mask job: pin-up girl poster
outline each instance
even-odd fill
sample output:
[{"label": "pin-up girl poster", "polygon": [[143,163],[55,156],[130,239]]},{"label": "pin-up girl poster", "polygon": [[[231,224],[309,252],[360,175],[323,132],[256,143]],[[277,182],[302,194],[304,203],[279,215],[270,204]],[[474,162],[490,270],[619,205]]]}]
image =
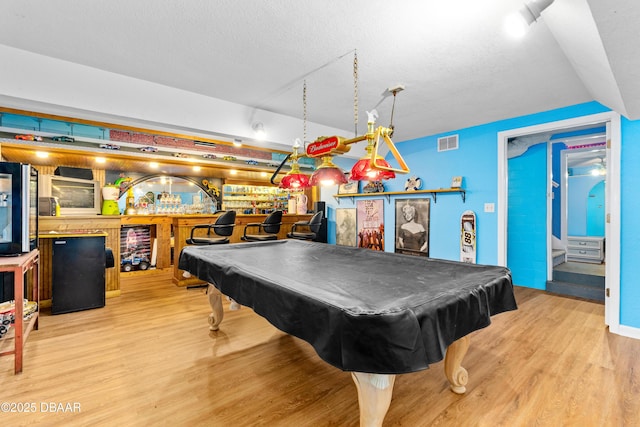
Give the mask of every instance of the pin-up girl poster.
[{"label": "pin-up girl poster", "polygon": [[425,256],[429,256],[429,205],[430,199],[396,199],[396,233],[395,252],[414,255]]}]

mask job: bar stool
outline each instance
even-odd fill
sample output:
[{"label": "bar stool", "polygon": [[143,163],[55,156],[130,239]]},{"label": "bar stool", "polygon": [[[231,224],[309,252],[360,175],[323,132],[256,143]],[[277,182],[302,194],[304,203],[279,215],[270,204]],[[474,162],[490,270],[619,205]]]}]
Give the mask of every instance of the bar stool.
[{"label": "bar stool", "polygon": [[[292,226],[291,231],[287,233],[287,237],[290,238],[302,240],[316,240],[317,236],[320,231],[324,214],[322,211],[317,211],[312,217],[309,221],[301,221],[295,222]],[[298,228],[304,228],[301,232]]]},{"label": "bar stool", "polygon": [[[191,230],[190,237],[186,241],[187,244],[192,245],[205,245],[224,244],[229,243],[230,237],[232,234],[235,226],[236,212],[234,211],[227,211],[219,216],[214,224],[205,224],[195,225]],[[194,236],[194,233],[200,229],[207,229],[206,237],[204,236]]]},{"label": "bar stool", "polygon": [[[244,231],[241,240],[248,241],[260,241],[277,240],[277,234],[280,230],[283,212],[280,210],[276,210],[267,216],[263,223],[249,223],[245,225]],[[259,233],[253,234],[247,234],[247,228],[257,228]]]}]

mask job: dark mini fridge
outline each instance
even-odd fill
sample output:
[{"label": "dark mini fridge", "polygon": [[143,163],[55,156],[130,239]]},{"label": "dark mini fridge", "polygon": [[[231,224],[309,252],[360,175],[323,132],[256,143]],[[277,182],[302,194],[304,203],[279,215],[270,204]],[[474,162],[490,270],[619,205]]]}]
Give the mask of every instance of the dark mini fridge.
[{"label": "dark mini fridge", "polygon": [[105,235],[93,235],[75,236],[52,237],[52,291],[51,314],[59,314],[96,308],[105,307],[105,270],[106,266]]}]

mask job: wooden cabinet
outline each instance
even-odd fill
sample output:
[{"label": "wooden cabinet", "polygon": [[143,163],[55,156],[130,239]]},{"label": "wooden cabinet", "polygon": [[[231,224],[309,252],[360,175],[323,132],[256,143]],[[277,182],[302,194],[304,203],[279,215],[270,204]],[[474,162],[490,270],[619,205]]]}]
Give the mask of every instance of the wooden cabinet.
[{"label": "wooden cabinet", "polygon": [[573,261],[595,263],[601,264],[604,259],[604,237],[573,236],[568,236],[567,257],[567,261]]}]

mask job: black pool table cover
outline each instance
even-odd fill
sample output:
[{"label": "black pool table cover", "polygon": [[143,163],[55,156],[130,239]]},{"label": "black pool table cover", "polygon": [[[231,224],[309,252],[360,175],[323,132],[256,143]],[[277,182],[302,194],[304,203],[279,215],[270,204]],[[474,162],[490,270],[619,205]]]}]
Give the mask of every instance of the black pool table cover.
[{"label": "black pool table cover", "polygon": [[471,264],[297,240],[278,241],[185,247],[180,255],[179,268],[187,271],[204,281],[210,282],[223,293],[243,305],[251,308],[281,330],[309,342],[323,360],[342,370],[382,374],[400,374],[421,370],[443,359],[447,348],[453,341],[490,324],[490,315],[517,309],[509,268]]}]

